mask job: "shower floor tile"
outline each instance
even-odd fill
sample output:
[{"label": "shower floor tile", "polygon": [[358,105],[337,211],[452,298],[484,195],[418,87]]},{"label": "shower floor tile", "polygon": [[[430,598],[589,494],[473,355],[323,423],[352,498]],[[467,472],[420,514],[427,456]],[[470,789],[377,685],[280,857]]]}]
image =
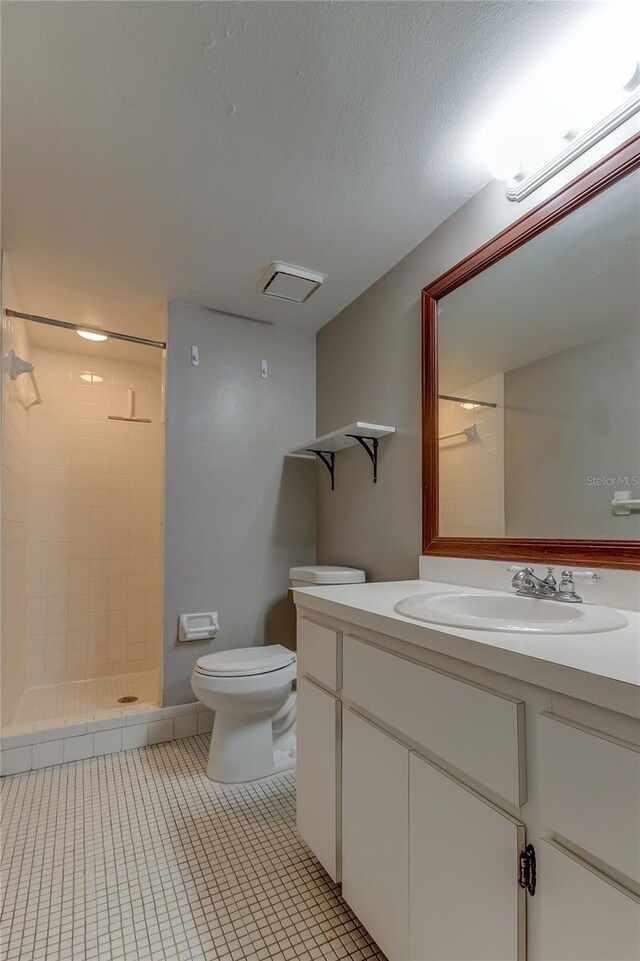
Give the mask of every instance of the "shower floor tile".
[{"label": "shower floor tile", "polygon": [[340,896],[340,892],[295,832],[295,775],[291,771],[251,785],[217,786],[204,777],[209,739],[201,736],[133,751],[66,764],[5,778],[0,786],[3,813],[2,912],[0,923],[4,960],[9,961],[271,961],[384,961],[384,957]]},{"label": "shower floor tile", "polygon": [[13,724],[2,732],[9,735],[12,727],[43,722],[51,723],[72,717],[79,718],[84,715],[88,718],[98,712],[122,708],[117,699],[123,696],[137,696],[136,707],[146,704],[158,707],[159,674],[156,670],[132,674],[99,678],[90,680],[70,682],[35,688],[27,689],[22,697]]}]

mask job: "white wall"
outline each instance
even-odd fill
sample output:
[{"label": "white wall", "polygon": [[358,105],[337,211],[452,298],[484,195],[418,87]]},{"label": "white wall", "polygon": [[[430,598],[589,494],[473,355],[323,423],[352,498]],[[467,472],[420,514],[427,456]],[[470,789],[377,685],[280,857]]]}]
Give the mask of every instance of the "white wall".
[{"label": "white wall", "polygon": [[[505,373],[506,499],[506,530],[509,537],[549,537],[610,539],[640,539],[640,512],[615,517],[610,502],[616,490],[629,489],[634,497],[640,497],[640,326],[562,352]],[[531,450],[537,454],[532,463]]]},{"label": "white wall", "polygon": [[[315,465],[304,460],[285,458],[287,450],[314,436],[315,378],[315,336],[297,329],[248,321],[182,303],[171,303],[169,310],[167,382],[165,635],[164,640],[164,705],[194,700],[189,681],[197,657],[219,650],[265,643],[294,643],[294,610],[286,595],[288,567],[314,561],[315,493]],[[182,644],[176,640],[179,613],[218,610],[222,627],[217,641]],[[193,368],[190,358],[193,343],[199,347],[200,365]],[[260,379],[261,358],[268,360],[269,378]]]}]

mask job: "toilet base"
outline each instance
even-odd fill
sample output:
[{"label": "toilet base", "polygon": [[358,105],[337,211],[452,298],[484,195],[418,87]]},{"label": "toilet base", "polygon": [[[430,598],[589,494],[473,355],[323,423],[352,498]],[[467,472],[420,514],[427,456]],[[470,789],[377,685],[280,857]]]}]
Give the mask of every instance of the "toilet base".
[{"label": "toilet base", "polygon": [[226,784],[241,783],[259,780],[295,767],[296,763],[295,750],[295,735],[291,734],[286,745],[286,750],[274,750],[274,742],[272,721],[270,717],[248,723],[245,717],[241,718],[217,713],[214,723],[206,771],[207,777],[213,781]]},{"label": "toilet base", "polygon": [[295,769],[296,765],[295,745],[291,751],[274,751],[274,765],[276,769],[276,773],[280,773],[287,770]]}]

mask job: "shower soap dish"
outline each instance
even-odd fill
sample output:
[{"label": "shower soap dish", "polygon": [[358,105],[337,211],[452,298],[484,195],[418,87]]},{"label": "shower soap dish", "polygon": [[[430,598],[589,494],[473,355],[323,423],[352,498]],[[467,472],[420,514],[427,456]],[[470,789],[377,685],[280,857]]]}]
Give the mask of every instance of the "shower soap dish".
[{"label": "shower soap dish", "polygon": [[202,613],[180,614],[179,621],[178,639],[182,642],[186,642],[212,639],[216,637],[219,631],[219,624],[217,612],[206,612]]}]

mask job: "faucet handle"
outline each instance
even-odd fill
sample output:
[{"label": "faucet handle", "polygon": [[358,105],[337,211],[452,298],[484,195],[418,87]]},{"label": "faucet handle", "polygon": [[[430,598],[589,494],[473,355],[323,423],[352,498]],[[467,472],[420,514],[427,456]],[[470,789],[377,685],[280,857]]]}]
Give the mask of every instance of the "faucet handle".
[{"label": "faucet handle", "polygon": [[521,565],[512,565],[507,569],[509,573],[533,573],[533,567]]},{"label": "faucet handle", "polygon": [[561,581],[559,590],[562,592],[566,590],[571,591],[575,589],[574,578],[589,578],[593,584],[602,579],[601,577],[593,571],[579,571],[563,570],[561,576]]},{"label": "faucet handle", "polygon": [[566,574],[573,578],[589,578],[593,584],[597,582],[602,579],[596,572],[589,570],[584,571],[578,570],[580,571],[569,571],[563,572],[563,577],[565,573]]},{"label": "faucet handle", "polygon": [[557,582],[553,572],[554,572],[554,567],[548,566],[547,570],[547,574],[543,582],[551,588],[555,589],[557,585]]},{"label": "faucet handle", "polygon": [[575,591],[574,578],[590,578],[593,584],[602,578],[593,571],[578,571],[564,570],[561,575],[561,579],[558,592],[562,600],[577,601],[583,600]]}]

